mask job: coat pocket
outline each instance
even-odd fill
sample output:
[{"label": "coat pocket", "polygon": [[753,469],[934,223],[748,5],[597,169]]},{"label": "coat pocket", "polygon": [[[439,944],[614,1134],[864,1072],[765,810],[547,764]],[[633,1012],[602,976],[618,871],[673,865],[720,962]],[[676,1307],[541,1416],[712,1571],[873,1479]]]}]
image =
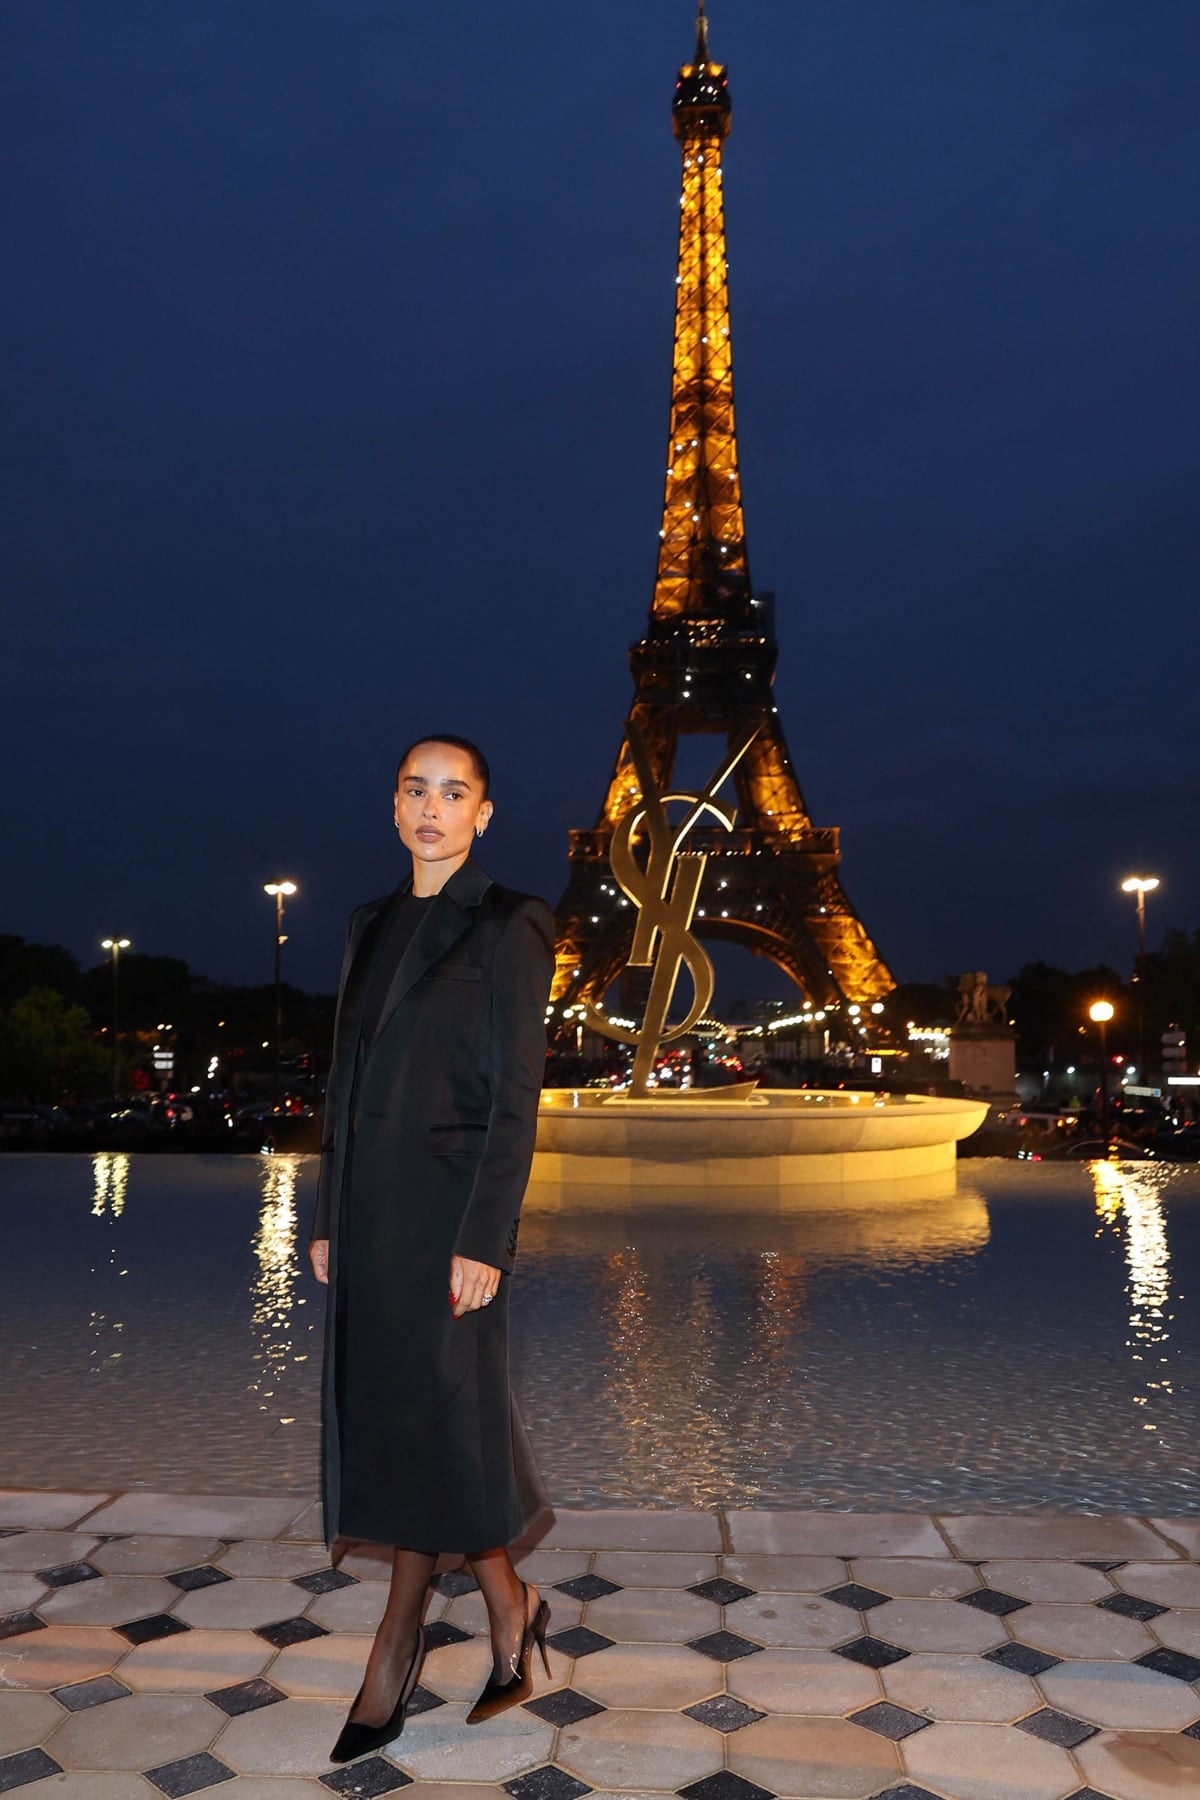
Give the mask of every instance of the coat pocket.
[{"label": "coat pocket", "polygon": [[432,1150],[439,1155],[482,1155],[486,1141],[487,1125],[482,1123],[456,1123],[429,1126]]}]

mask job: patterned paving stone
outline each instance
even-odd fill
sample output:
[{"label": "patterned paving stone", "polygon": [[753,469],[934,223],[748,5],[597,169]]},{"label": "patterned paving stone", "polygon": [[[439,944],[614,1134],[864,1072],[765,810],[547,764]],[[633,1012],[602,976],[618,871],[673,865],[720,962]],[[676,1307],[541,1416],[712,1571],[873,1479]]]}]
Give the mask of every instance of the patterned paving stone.
[{"label": "patterned paving stone", "polygon": [[107,1575],[166,1575],[185,1568],[200,1566],[221,1558],[223,1547],[216,1537],[151,1536],[137,1534],[112,1538],[100,1543],[88,1559]]},{"label": "patterned paving stone", "polygon": [[1151,1628],[1162,1644],[1172,1650],[1200,1659],[1200,1609],[1176,1609],[1155,1620]]},{"label": "patterned paving stone", "polygon": [[360,1688],[370,1648],[370,1640],[363,1637],[327,1635],[284,1648],[270,1666],[270,1679],[287,1694],[299,1697],[342,1699],[349,1703]]},{"label": "patterned paving stone", "polygon": [[98,1707],[70,1715],[48,1740],[47,1747],[64,1768],[82,1770],[140,1770],[192,1756],[211,1747],[225,1717],[200,1697],[186,1696],[133,1695],[117,1704]]},{"label": "patterned paving stone", "polygon": [[280,1650],[295,1644],[315,1639],[327,1635],[325,1628],[313,1620],[297,1616],[257,1628],[255,1635]]},{"label": "patterned paving stone", "polygon": [[751,1554],[726,1556],[722,1560],[722,1574],[743,1583],[755,1590],[817,1594],[844,1581],[847,1575],[847,1565],[842,1559],[829,1556]]},{"label": "patterned paving stone", "polygon": [[892,1741],[899,1741],[930,1725],[931,1720],[906,1708],[890,1702],[880,1702],[850,1715],[850,1722],[871,1730]]},{"label": "patterned paving stone", "polygon": [[981,1564],[980,1573],[988,1587],[1029,1602],[1052,1603],[1083,1603],[1100,1599],[1113,1591],[1112,1582],[1093,1566],[1057,1559],[996,1559]]},{"label": "patterned paving stone", "polygon": [[[66,1771],[53,1777],[51,1786],[18,1789],[20,1800],[43,1800],[43,1796],[53,1796],[53,1800],[159,1800],[158,1792],[145,1780],[144,1775],[127,1772]],[[270,1800],[285,1800],[285,1796],[272,1795]],[[306,1796],[304,1800],[312,1800],[312,1796]]]},{"label": "patterned paving stone", "polygon": [[328,1565],[328,1553],[324,1546],[290,1542],[248,1539],[217,1547],[219,1554],[202,1560],[211,1560],[234,1577],[292,1580],[299,1575],[311,1573]]},{"label": "patterned paving stone", "polygon": [[576,1800],[592,1791],[587,1785],[560,1768],[548,1765],[503,1784],[503,1791],[516,1800]]},{"label": "patterned paving stone", "polygon": [[0,1575],[0,1618],[13,1613],[33,1608],[47,1591],[44,1583],[35,1574],[9,1573]]},{"label": "patterned paving stone", "polygon": [[0,1539],[0,1571],[35,1573],[40,1569],[90,1559],[99,1542],[97,1535],[46,1530],[33,1530]]},{"label": "patterned paving stone", "polygon": [[881,1671],[881,1680],[888,1698],[942,1722],[979,1722],[1012,1723],[1037,1707],[1040,1698],[1029,1676],[1016,1673],[985,1658],[964,1654],[916,1653],[906,1661]]},{"label": "patterned paving stone", "polygon": [[612,1646],[604,1655],[587,1658],[576,1665],[572,1685],[592,1699],[608,1707],[639,1710],[645,1708],[680,1711],[719,1692],[722,1685],[722,1665],[686,1646],[637,1644]]},{"label": "patterned paving stone", "polygon": [[127,1697],[131,1689],[113,1676],[105,1675],[84,1682],[62,1687],[54,1691],[54,1698],[70,1712],[81,1711]]},{"label": "patterned paving stone", "polygon": [[855,1580],[880,1590],[891,1597],[938,1598],[954,1598],[977,1585],[975,1573],[969,1566],[944,1558],[855,1558],[852,1567]]},{"label": "patterned paving stone", "polygon": [[584,1602],[590,1602],[621,1591],[619,1584],[595,1574],[582,1574],[554,1584],[558,1591]]},{"label": "patterned paving stone", "polygon": [[554,1524],[538,1544],[542,1548],[580,1548],[597,1551],[721,1552],[721,1524],[715,1513],[685,1508],[607,1508],[600,1510],[562,1507],[555,1510]]},{"label": "patterned paving stone", "polygon": [[169,1800],[183,1800],[187,1796],[214,1788],[235,1778],[233,1771],[206,1752],[148,1769],[145,1777]]},{"label": "patterned paving stone", "polygon": [[356,1578],[347,1572],[330,1567],[293,1578],[293,1585],[315,1595],[327,1594],[356,1584]]},{"label": "patterned paving stone", "polygon": [[45,1629],[45,1622],[34,1611],[23,1609],[0,1618],[0,1640],[7,1640]]},{"label": "patterned paving stone", "polygon": [[441,1619],[425,1625],[426,1649],[432,1651],[468,1641],[471,1634],[455,1624]]},{"label": "patterned paving stone", "polygon": [[1160,1564],[1142,1562],[1123,1565],[1112,1577],[1118,1589],[1172,1607],[1200,1607],[1200,1563]]},{"label": "patterned paving stone", "polygon": [[776,1800],[767,1790],[729,1771],[722,1771],[677,1790],[683,1800]]},{"label": "patterned paving stone", "polygon": [[84,1583],[61,1588],[39,1603],[38,1612],[49,1623],[120,1626],[121,1622],[166,1614],[178,1599],[178,1592],[161,1577],[99,1577]]},{"label": "patterned paving stone", "polygon": [[262,1708],[230,1719],[213,1747],[216,1754],[241,1775],[276,1776],[321,1776],[330,1770],[328,1755],[344,1723],[348,1707],[342,1702],[292,1699],[283,1704]]},{"label": "patterned paving stone", "polygon": [[552,1635],[547,1642],[563,1655],[580,1658],[592,1655],[611,1646],[614,1640],[586,1626],[576,1626]]},{"label": "patterned paving stone", "polygon": [[760,1652],[763,1647],[727,1630],[719,1630],[688,1641],[689,1648],[718,1662],[728,1663]]},{"label": "patterned paving stone", "polygon": [[907,1650],[970,1651],[982,1652],[1008,1640],[1005,1625],[1001,1620],[954,1600],[904,1598],[890,1601],[872,1611],[870,1621],[871,1634]]},{"label": "patterned paving stone", "polygon": [[853,1610],[821,1595],[795,1594],[759,1590],[754,1596],[726,1608],[725,1620],[727,1628],[762,1644],[798,1648],[833,1646],[861,1634],[861,1622]]},{"label": "patterned paving stone", "polygon": [[740,1730],[766,1716],[763,1712],[744,1703],[730,1695],[713,1697],[683,1710],[687,1716],[726,1735],[733,1731]]},{"label": "patterned paving stone", "polygon": [[343,1631],[373,1635],[383,1615],[387,1597],[387,1587],[382,1583],[358,1581],[354,1585],[317,1597],[306,1610],[305,1616],[332,1631]]},{"label": "patterned paving stone", "polygon": [[284,1700],[287,1696],[262,1676],[251,1679],[207,1692],[205,1697],[229,1717],[235,1717]]},{"label": "patterned paving stone", "polygon": [[1168,1610],[1164,1605],[1122,1592],[1107,1596],[1095,1603],[1102,1609],[1122,1617],[1145,1623],[1160,1616]]},{"label": "patterned paving stone", "polygon": [[1182,1734],[1167,1734],[1151,1731],[1116,1731],[1103,1733],[1080,1747],[1074,1754],[1088,1781],[1103,1795],[1119,1796],[1121,1800],[1181,1800],[1200,1790],[1200,1742]]},{"label": "patterned paving stone", "polygon": [[[675,1789],[721,1769],[725,1741],[720,1734],[679,1713],[610,1710],[565,1729],[559,1736],[558,1762],[592,1787],[610,1790]],[[736,1743],[742,1734],[736,1732],[728,1742]]]},{"label": "patterned paving stone", "polygon": [[1200,1682],[1200,1659],[1168,1648],[1159,1648],[1134,1659],[1139,1665],[1187,1683]]},{"label": "patterned paving stone", "polygon": [[686,1591],[630,1587],[589,1602],[587,1618],[589,1628],[603,1633],[614,1641],[635,1642],[688,1642],[714,1623],[712,1604]]},{"label": "patterned paving stone", "polygon": [[690,1586],[687,1591],[718,1606],[726,1606],[753,1596],[756,1590],[723,1577],[716,1577]]},{"label": "patterned paving stone", "polygon": [[570,1688],[562,1688],[526,1702],[526,1709],[543,1721],[559,1728],[575,1723],[581,1719],[592,1716],[605,1709],[602,1704]]},{"label": "patterned paving stone", "polygon": [[5,1533],[44,1527],[69,1527],[85,1517],[109,1498],[108,1494],[13,1488],[0,1488],[0,1529]]},{"label": "patterned paving stone", "polygon": [[89,1563],[77,1561],[37,1571],[38,1578],[49,1587],[54,1588],[64,1587],[101,1578],[101,1572]]},{"label": "patterned paving stone", "polygon": [[883,1604],[891,1597],[886,1593],[866,1586],[857,1582],[852,1582],[827,1590],[824,1597],[850,1609],[864,1611]]},{"label": "patterned paving stone", "polygon": [[[469,1705],[460,1701],[408,1720],[401,1738],[388,1753],[410,1775],[423,1781],[505,1782],[551,1762],[554,1745],[555,1729],[519,1706],[468,1729],[463,1723]],[[569,1730],[585,1730],[596,1721],[587,1720]]]},{"label": "patterned paving stone", "polygon": [[867,1800],[899,1779],[902,1769],[896,1746],[878,1734],[842,1719],[793,1716],[779,1716],[763,1720],[726,1740],[728,1769],[756,1782],[775,1795],[836,1797],[840,1800]]},{"label": "patterned paving stone", "polygon": [[1039,1676],[1045,1671],[1056,1666],[1063,1659],[1020,1643],[1006,1643],[998,1648],[984,1653],[985,1659],[1014,1672],[1035,1677]]},{"label": "patterned paving stone", "polygon": [[182,1592],[190,1592],[231,1581],[233,1577],[227,1572],[211,1564],[202,1564],[172,1572],[166,1576],[167,1582]]},{"label": "patterned paving stone", "polygon": [[1020,1610],[1027,1605],[1028,1601],[996,1589],[980,1588],[958,1596],[958,1603],[968,1606],[991,1616],[999,1618]]},{"label": "patterned paving stone", "polygon": [[41,1742],[61,1720],[62,1714],[54,1699],[44,1693],[0,1692],[0,1757],[17,1753]]},{"label": "patterned paving stone", "polygon": [[[639,1586],[688,1588],[719,1575],[721,1571],[716,1556],[701,1553],[671,1552],[636,1552],[604,1551],[595,1558],[595,1572],[621,1586]],[[574,1571],[562,1570],[552,1577],[557,1580]]]},{"label": "patterned paving stone", "polygon": [[184,1622],[164,1612],[130,1620],[115,1626],[117,1633],[131,1644],[139,1645],[186,1632],[191,1628]]},{"label": "patterned paving stone", "polygon": [[352,1766],[339,1769],[320,1778],[321,1783],[329,1792],[359,1800],[374,1800],[410,1787],[412,1780],[382,1756],[363,1758]]},{"label": "patterned paving stone", "polygon": [[1076,1790],[1078,1783],[1068,1752],[1008,1725],[940,1723],[904,1742],[903,1751],[907,1772],[921,1784],[960,1800],[997,1800],[997,1775],[1002,1771],[1003,1791],[1024,1800],[1062,1800]]},{"label": "patterned paving stone", "polygon": [[840,1716],[880,1700],[880,1679],[876,1671],[824,1649],[775,1649],[730,1665],[726,1671],[726,1687],[731,1694],[766,1713],[792,1713],[816,1716]]},{"label": "patterned paving stone", "polygon": [[736,1554],[765,1553],[833,1555],[843,1559],[852,1551],[860,1556],[946,1556],[946,1543],[931,1519],[918,1514],[813,1512],[732,1510],[726,1515]]},{"label": "patterned paving stone", "polygon": [[1177,1553],[1147,1525],[1133,1518],[1043,1514],[1027,1515],[981,1515],[943,1516],[941,1526],[961,1557],[975,1561],[1002,1558],[1045,1558],[1054,1560],[1115,1559],[1138,1557],[1148,1560],[1176,1560]]},{"label": "patterned paving stone", "polygon": [[175,1616],[193,1626],[215,1629],[254,1629],[289,1618],[305,1610],[306,1598],[290,1580],[240,1578],[187,1593],[173,1608]]},{"label": "patterned paving stone", "polygon": [[5,1681],[14,1688],[50,1690],[110,1672],[128,1649],[127,1641],[109,1629],[56,1625],[9,1641],[3,1650]]},{"label": "patterned paving stone", "polygon": [[133,1649],[120,1664],[120,1679],[138,1692],[181,1692],[202,1693],[259,1675],[272,1659],[272,1648],[253,1633],[197,1630],[150,1640]]},{"label": "patterned paving stone", "polygon": [[911,1653],[907,1650],[872,1636],[860,1636],[849,1643],[833,1647],[833,1653],[869,1668],[880,1669],[902,1660]]},{"label": "patterned paving stone", "polygon": [[1069,1714],[1050,1708],[1044,1708],[1017,1722],[1017,1728],[1045,1742],[1058,1745],[1068,1750],[1074,1748],[1096,1734],[1096,1727]]},{"label": "patterned paving stone", "polygon": [[435,1578],[432,1584],[438,1593],[452,1599],[478,1590],[478,1585],[473,1575],[466,1567],[440,1572]]},{"label": "patterned paving stone", "polygon": [[0,1793],[6,1793],[61,1773],[61,1766],[42,1749],[34,1747],[0,1759]]}]

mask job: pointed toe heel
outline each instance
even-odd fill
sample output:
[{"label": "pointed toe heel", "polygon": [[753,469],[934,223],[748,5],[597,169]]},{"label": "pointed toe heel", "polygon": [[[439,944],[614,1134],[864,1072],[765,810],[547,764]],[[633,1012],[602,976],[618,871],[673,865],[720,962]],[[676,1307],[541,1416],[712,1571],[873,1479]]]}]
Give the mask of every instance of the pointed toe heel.
[{"label": "pointed toe heel", "polygon": [[[528,1699],[532,1691],[532,1656],[535,1643],[539,1650],[546,1674],[550,1677],[551,1671],[546,1642],[546,1634],[550,1616],[550,1606],[542,1598],[532,1619],[527,1622],[519,1650],[510,1665],[511,1673],[502,1680],[490,1679],[464,1722],[471,1724],[482,1722]],[[528,1588],[522,1583],[523,1595],[527,1603]]]},{"label": "pointed toe heel", "polygon": [[418,1627],[416,1648],[393,1712],[382,1725],[371,1726],[355,1722],[352,1715],[363,1697],[361,1687],[351,1708],[351,1712],[329,1756],[330,1763],[347,1763],[384,1746],[398,1738],[403,1730],[407,1707],[414,1691],[425,1651],[424,1628]]}]

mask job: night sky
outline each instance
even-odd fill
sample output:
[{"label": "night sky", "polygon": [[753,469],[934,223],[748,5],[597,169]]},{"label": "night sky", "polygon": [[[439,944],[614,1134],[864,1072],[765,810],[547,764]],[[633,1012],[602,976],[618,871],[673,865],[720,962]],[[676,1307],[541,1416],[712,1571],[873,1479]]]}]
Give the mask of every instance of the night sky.
[{"label": "night sky", "polygon": [[[292,875],[287,974],[312,988],[334,984],[346,911],[403,873],[389,815],[396,749],[427,728],[476,735],[493,758],[496,816],[481,858],[495,877],[558,899],[569,827],[593,824],[615,756],[653,576],[666,432],[679,166],[669,115],[676,70],[695,42],[690,0],[404,4],[396,0],[9,0],[2,30],[3,227],[4,867],[0,929],[64,943],[88,963],[111,931],[222,979],[269,979],[273,922],[262,881]],[[1131,869],[1160,874],[1149,931],[1200,925],[1196,626],[1200,460],[1200,10],[1193,0],[712,0],[712,55],[729,63],[735,116],[725,166],[741,458],[753,579],[778,593],[780,714],[815,823],[842,827],[843,884],[900,980],[982,966],[1002,978],[1029,959],[1130,964],[1133,905],[1114,889]],[[783,991],[747,960],[726,970],[727,993]]]}]

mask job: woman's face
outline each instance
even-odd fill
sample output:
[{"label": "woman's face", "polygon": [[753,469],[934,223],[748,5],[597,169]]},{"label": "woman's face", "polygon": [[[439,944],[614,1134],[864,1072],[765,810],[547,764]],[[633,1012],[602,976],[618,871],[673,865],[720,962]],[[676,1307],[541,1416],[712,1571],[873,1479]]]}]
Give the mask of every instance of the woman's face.
[{"label": "woman's face", "polygon": [[431,740],[415,747],[402,766],[394,801],[394,819],[401,841],[417,861],[434,865],[449,860],[461,863],[469,853],[476,830],[485,828],[492,812],[492,803],[484,797],[470,754],[454,746]]}]

